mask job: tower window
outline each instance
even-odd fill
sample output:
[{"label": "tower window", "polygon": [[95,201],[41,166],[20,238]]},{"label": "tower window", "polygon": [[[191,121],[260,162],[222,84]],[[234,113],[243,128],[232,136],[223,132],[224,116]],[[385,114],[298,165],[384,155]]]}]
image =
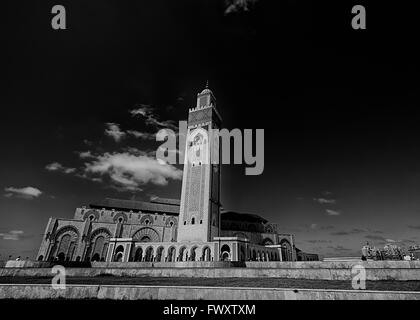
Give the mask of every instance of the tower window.
[{"label": "tower window", "polygon": [[195,224],[195,219],[194,216],[191,220],[191,224]]},{"label": "tower window", "polygon": [[202,220],[200,220],[200,224],[202,224]]},{"label": "tower window", "polygon": [[186,221],[184,221],[184,225],[186,225]]},{"label": "tower window", "polygon": [[123,218],[121,217],[118,219],[119,223],[122,223],[123,222]]}]

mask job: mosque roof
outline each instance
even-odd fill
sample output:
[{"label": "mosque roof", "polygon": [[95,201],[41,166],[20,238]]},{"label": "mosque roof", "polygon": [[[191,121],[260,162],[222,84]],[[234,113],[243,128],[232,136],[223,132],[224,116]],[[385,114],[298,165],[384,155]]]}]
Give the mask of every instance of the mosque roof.
[{"label": "mosque roof", "polygon": [[237,221],[256,222],[263,223],[267,223],[268,221],[262,217],[256,214],[246,213],[241,213],[233,211],[223,211],[221,214],[222,221],[223,220]]},{"label": "mosque roof", "polygon": [[[106,198],[98,202],[90,204],[90,208],[102,209],[102,208],[126,211],[143,211],[155,213],[164,213],[168,214],[179,215],[180,207],[180,199],[174,199],[155,197],[148,202],[144,201],[109,198]],[[267,220],[256,214],[235,212],[236,211],[222,211],[221,216],[222,220],[241,221],[264,223],[268,222]]]},{"label": "mosque roof", "polygon": [[97,208],[99,209],[103,208],[120,210],[125,211],[135,210],[138,211],[146,211],[156,213],[162,213],[178,215],[180,208],[179,200],[174,199],[156,198],[149,202],[133,200],[116,199],[110,198],[105,198],[105,199],[96,203],[90,204],[90,208]]}]

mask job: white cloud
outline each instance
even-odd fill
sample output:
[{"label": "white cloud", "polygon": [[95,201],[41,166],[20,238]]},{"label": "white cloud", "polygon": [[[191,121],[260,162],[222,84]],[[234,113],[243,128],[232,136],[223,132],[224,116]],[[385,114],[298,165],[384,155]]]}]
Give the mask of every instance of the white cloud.
[{"label": "white cloud", "polygon": [[155,140],[156,138],[156,134],[149,133],[145,132],[141,132],[134,130],[127,130],[127,134],[129,134],[137,138],[140,138],[146,140]]},{"label": "white cloud", "polygon": [[135,109],[131,110],[130,113],[133,117],[143,117],[146,123],[147,124],[156,128],[164,128],[173,129],[171,130],[177,131],[178,129],[174,121],[168,120],[161,121],[155,113],[154,108],[149,105],[140,105]]},{"label": "white cloud", "polygon": [[141,190],[140,186],[150,183],[158,185],[167,185],[169,179],[178,180],[182,179],[182,171],[171,165],[159,162],[157,159],[146,154],[133,154],[129,152],[124,152],[120,153],[105,153],[96,157],[95,160],[85,164],[85,175],[89,176],[94,175],[102,177],[109,177],[114,186],[124,190],[131,191]]},{"label": "white cloud", "polygon": [[326,209],[327,214],[331,216],[337,216],[341,214],[341,212],[336,210]]},{"label": "white cloud", "polygon": [[312,229],[316,229],[317,228],[317,224],[315,223],[314,223],[310,225],[311,230]]},{"label": "white cloud", "polygon": [[0,237],[4,239],[2,240],[20,240],[21,236],[25,233],[21,230],[12,230],[7,233],[0,233]]},{"label": "white cloud", "polygon": [[76,171],[76,170],[77,169],[73,168],[66,167],[61,164],[57,162],[52,162],[54,163],[48,164],[45,168],[49,171],[53,171],[62,172],[66,174],[72,173]]},{"label": "white cloud", "polygon": [[225,15],[232,13],[243,11],[249,11],[255,4],[258,0],[226,0],[225,2],[226,4]]},{"label": "white cloud", "polygon": [[81,152],[77,152],[80,158],[84,159],[89,158],[90,158],[94,157],[91,151],[85,151]]},{"label": "white cloud", "polygon": [[319,203],[322,204],[335,204],[336,202],[336,200],[334,199],[318,198],[313,198],[314,201]]},{"label": "white cloud", "polygon": [[4,196],[8,197],[12,197],[14,196],[26,199],[33,199],[39,197],[43,192],[40,190],[36,188],[28,186],[29,187],[20,188],[10,187],[3,189],[7,192]]},{"label": "white cloud", "polygon": [[124,136],[125,138],[126,133],[120,130],[119,124],[113,123],[106,123],[107,128],[105,130],[105,134],[111,137],[117,142],[119,142]]}]

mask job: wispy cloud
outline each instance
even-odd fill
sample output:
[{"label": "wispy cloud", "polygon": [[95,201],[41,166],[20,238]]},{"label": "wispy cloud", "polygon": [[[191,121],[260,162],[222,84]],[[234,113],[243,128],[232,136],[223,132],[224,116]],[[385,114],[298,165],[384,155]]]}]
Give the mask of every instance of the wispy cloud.
[{"label": "wispy cloud", "polygon": [[6,197],[17,197],[29,200],[39,197],[43,192],[40,190],[36,188],[28,186],[29,187],[18,188],[12,187],[8,187],[3,190],[7,193],[3,195]]},{"label": "wispy cloud", "polygon": [[166,128],[171,129],[175,131],[179,130],[178,129],[175,122],[171,120],[160,120],[158,116],[156,115],[155,110],[152,106],[148,105],[141,104],[136,107],[136,108],[131,110],[130,113],[133,117],[139,117],[143,119],[147,125],[151,126],[155,128]]},{"label": "wispy cloud", "polygon": [[355,228],[354,229],[346,231],[339,231],[330,233],[331,235],[340,236],[350,235],[359,234],[366,232],[368,230],[363,229],[359,229]]},{"label": "wispy cloud", "polygon": [[6,233],[0,233],[0,238],[2,238],[4,240],[12,240],[16,241],[21,239],[24,233],[24,231],[20,230],[12,230]]},{"label": "wispy cloud", "polygon": [[106,125],[105,134],[113,138],[116,142],[120,142],[122,138],[126,137],[126,133],[121,130],[119,124],[113,123],[106,123]]},{"label": "wispy cloud", "polygon": [[314,201],[320,204],[336,204],[336,200],[334,199],[318,198],[313,198]]},{"label": "wispy cloud", "polygon": [[225,15],[226,15],[237,12],[245,12],[250,10],[255,4],[258,0],[225,0],[226,5],[225,10]]},{"label": "wispy cloud", "polygon": [[66,167],[61,164],[57,162],[52,162],[54,163],[48,164],[45,168],[46,170],[51,171],[64,172],[62,173],[68,174],[72,173],[76,171],[76,168],[74,168]]},{"label": "wispy cloud", "polygon": [[326,208],[326,213],[330,216],[336,216],[341,215],[341,212],[337,210],[327,209]]},{"label": "wispy cloud", "polygon": [[134,130],[127,130],[127,134],[134,136],[134,137],[139,138],[145,140],[156,140],[156,134],[145,132],[141,132]]},{"label": "wispy cloud", "polygon": [[365,237],[366,239],[380,242],[387,242],[387,239],[381,236],[375,235],[366,235]]},{"label": "wispy cloud", "polygon": [[333,251],[341,252],[346,251],[344,252],[353,251],[352,249],[346,248],[340,245],[336,245],[338,246],[328,246],[328,248],[335,250]]},{"label": "wispy cloud", "polygon": [[83,159],[89,158],[93,157],[93,155],[91,151],[85,151],[81,152],[78,152],[79,157]]},{"label": "wispy cloud", "polygon": [[333,242],[331,240],[315,239],[311,239],[309,240],[305,240],[306,242],[313,243],[329,243]]}]

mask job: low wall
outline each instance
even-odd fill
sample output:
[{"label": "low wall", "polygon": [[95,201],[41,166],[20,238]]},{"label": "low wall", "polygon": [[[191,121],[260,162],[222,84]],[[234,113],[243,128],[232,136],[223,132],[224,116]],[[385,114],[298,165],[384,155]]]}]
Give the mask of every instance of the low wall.
[{"label": "low wall", "polygon": [[92,262],[92,267],[101,268],[223,268],[242,267],[246,267],[245,262],[218,261],[209,262],[201,261],[186,261],[184,262]]},{"label": "low wall", "polygon": [[[102,275],[149,277],[221,277],[253,278],[271,277],[280,278],[309,279],[336,280],[351,280],[353,277],[351,270],[354,265],[363,265],[366,269],[366,280],[398,280],[402,281],[411,280],[420,280],[420,261],[366,261],[362,262],[247,262],[245,267],[177,267],[156,265],[153,267],[124,267],[120,265],[118,267],[114,267],[113,263],[101,267],[85,268],[66,268],[67,276],[91,277]],[[27,268],[4,268],[0,269],[0,276],[51,276],[51,268]]]},{"label": "low wall", "polygon": [[49,285],[0,285],[0,299],[104,299],[127,300],[153,299],[164,300],[170,299],[201,300],[333,300],[420,300],[420,292],[392,291],[339,290],[307,289],[254,288],[220,287],[185,287],[175,286],[171,287],[167,286],[118,286],[96,285],[67,285],[66,290],[55,290]]},{"label": "low wall", "polygon": [[55,261],[42,261],[22,260],[18,261],[12,260],[10,260],[5,263],[5,268],[51,268],[55,265],[62,265],[66,267],[73,268],[87,268],[91,267],[91,262],[87,262],[65,261],[61,262]]},{"label": "low wall", "polygon": [[247,268],[267,268],[286,269],[290,268],[297,269],[343,269],[341,268],[350,269],[356,265],[361,265],[367,268],[373,269],[374,268],[401,269],[411,269],[416,268],[420,269],[420,261],[405,261],[401,260],[395,261],[366,261],[357,260],[353,261],[316,261],[294,262],[287,262],[273,261],[269,262],[249,261],[245,262]]}]

